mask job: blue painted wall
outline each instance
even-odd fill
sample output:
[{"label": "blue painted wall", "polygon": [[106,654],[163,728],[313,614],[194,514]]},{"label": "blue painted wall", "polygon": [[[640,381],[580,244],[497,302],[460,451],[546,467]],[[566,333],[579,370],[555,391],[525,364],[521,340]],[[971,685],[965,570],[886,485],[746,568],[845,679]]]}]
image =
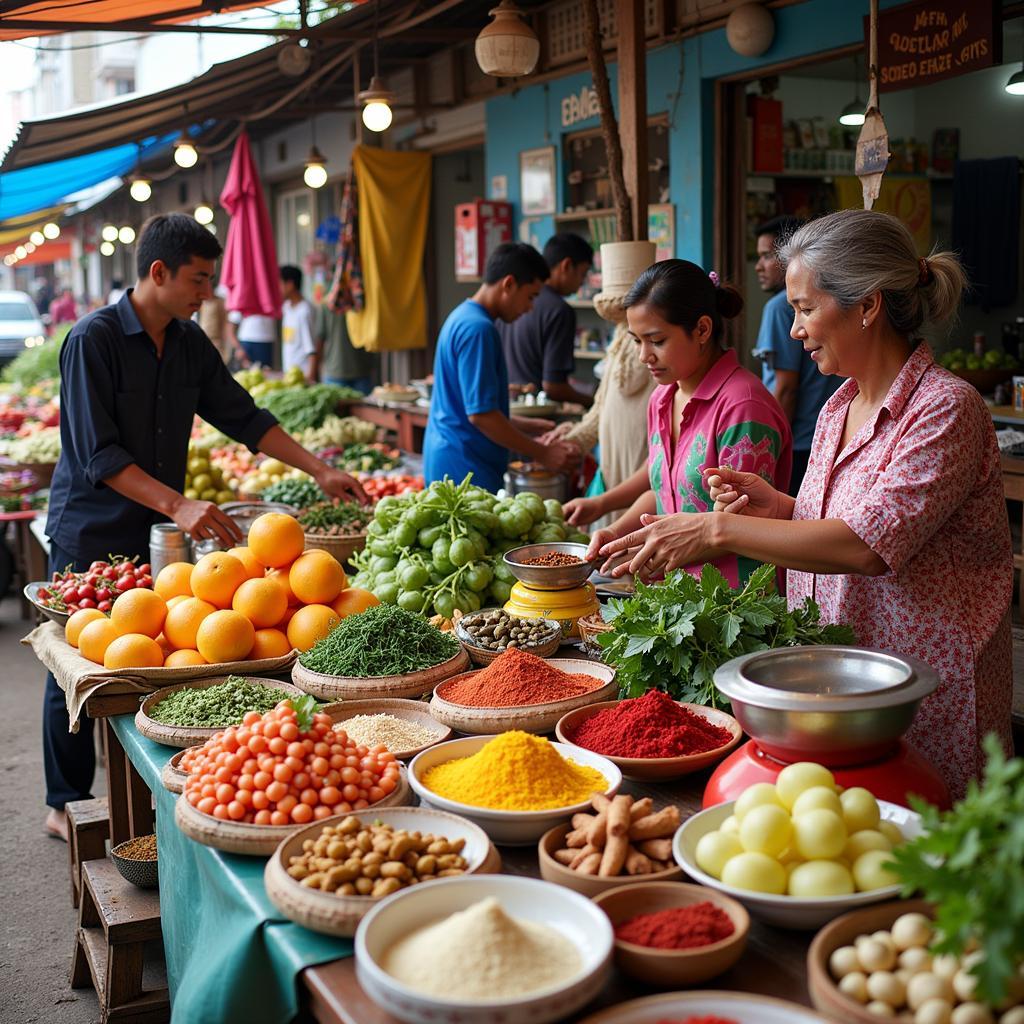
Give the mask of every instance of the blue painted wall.
[{"label": "blue painted wall", "polygon": [[[676,255],[709,266],[712,255],[714,148],[714,82],[717,78],[848,45],[863,40],[863,18],[868,9],[867,0],[813,0],[773,11],[776,33],[771,48],[758,58],[744,58],[729,47],[723,29],[701,34],[647,53],[648,113],[669,115],[670,198],[676,209]],[[564,209],[563,135],[599,126],[598,117],[576,123],[566,130],[561,127],[561,101],[593,83],[588,71],[487,101],[485,163],[487,184],[494,175],[507,175],[509,200],[514,204],[517,228],[520,220],[519,152],[541,146],[555,144],[558,176],[558,210]],[[531,219],[530,231],[542,244],[555,229],[551,217]],[[613,97],[617,100],[617,67],[608,65]],[[894,6],[897,0],[883,1],[882,7]]]}]

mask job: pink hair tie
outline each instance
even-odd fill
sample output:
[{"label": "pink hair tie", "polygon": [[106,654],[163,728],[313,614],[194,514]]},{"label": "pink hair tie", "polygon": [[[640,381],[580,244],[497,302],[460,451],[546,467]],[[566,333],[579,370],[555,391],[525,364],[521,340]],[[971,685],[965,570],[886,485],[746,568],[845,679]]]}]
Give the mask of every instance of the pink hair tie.
[{"label": "pink hair tie", "polygon": [[718,273],[713,270],[709,272],[708,276],[712,283],[715,288],[718,288],[720,285],[720,279]]}]

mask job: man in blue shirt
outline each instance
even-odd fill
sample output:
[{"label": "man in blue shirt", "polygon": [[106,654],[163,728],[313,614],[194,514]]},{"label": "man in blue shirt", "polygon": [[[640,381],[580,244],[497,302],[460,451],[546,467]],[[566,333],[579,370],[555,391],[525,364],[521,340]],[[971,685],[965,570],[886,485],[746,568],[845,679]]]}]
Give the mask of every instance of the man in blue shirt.
[{"label": "man in blue shirt", "polygon": [[[149,561],[149,535],[152,524],[169,518],[195,540],[215,538],[226,548],[243,540],[233,520],[212,503],[182,496],[190,432],[197,413],[219,430],[268,455],[309,473],[327,494],[367,500],[357,481],[318,459],[296,443],[232,378],[213,343],[190,318],[212,294],[212,281],[221,247],[213,235],[189,216],[174,214],[153,217],[143,227],[137,243],[138,283],[117,301],[83,318],[72,329],[60,352],[61,452],[53,477],[46,531],[51,541],[50,571],[86,571],[91,563],[117,553]],[[79,732],[71,735],[65,697],[52,674],[48,674],[44,701],[43,740],[49,814],[45,827],[66,840],[65,802],[89,798],[95,767],[91,717],[81,716]]]},{"label": "man in blue shirt", "polygon": [[757,227],[757,261],[755,269],[762,290],[774,293],[764,308],[754,354],[762,359],[762,382],[775,397],[791,422],[793,434],[793,466],[789,494],[796,495],[806,471],[817,418],[822,406],[844,381],[842,377],[822,375],[802,345],[790,336],[794,320],[794,311],[788,302],[785,287],[785,271],[777,257],[778,245],[796,231],[803,222],[795,217],[779,216]]},{"label": "man in blue shirt", "polygon": [[425,477],[428,483],[447,476],[460,482],[471,471],[474,483],[493,492],[501,488],[510,450],[517,451],[555,472],[567,468],[577,457],[574,447],[557,440],[545,445],[527,435],[543,433],[554,425],[545,421],[509,417],[508,373],[495,320],[510,323],[529,311],[549,272],[540,254],[530,245],[508,242],[497,247],[487,259],[483,282],[474,295],[453,310],[441,328],[435,352],[431,406],[423,449]]}]

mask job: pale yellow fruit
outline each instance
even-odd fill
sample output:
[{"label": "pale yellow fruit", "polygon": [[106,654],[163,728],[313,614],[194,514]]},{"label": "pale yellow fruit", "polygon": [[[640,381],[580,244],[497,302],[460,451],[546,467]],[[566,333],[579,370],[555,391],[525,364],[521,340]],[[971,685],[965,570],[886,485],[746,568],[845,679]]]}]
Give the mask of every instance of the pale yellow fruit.
[{"label": "pale yellow fruit", "polygon": [[783,808],[770,804],[765,804],[751,809],[741,820],[739,830],[739,840],[745,850],[763,853],[776,858],[789,846],[793,832],[792,822],[789,815]]},{"label": "pale yellow fruit", "polygon": [[746,788],[736,801],[734,808],[734,815],[740,824],[745,815],[755,807],[768,804],[783,807],[775,786],[769,783],[756,783]]},{"label": "pale yellow fruit", "polygon": [[892,844],[882,833],[875,830],[861,830],[850,835],[842,855],[852,863],[862,854],[870,850],[880,850],[886,852],[891,852]]},{"label": "pale yellow fruit", "polygon": [[811,810],[818,809],[826,809],[842,815],[841,800],[833,788],[822,786],[814,786],[802,792],[793,804],[792,813],[794,817]]},{"label": "pale yellow fruit", "polygon": [[786,887],[786,874],[784,868],[773,858],[761,853],[744,852],[732,858],[725,865],[721,879],[724,884],[734,888],[782,896]]},{"label": "pale yellow fruit", "polygon": [[798,762],[787,766],[780,771],[776,781],[778,797],[784,807],[791,810],[797,798],[806,790],[820,786],[835,789],[835,779],[831,772],[822,765],[812,762]]},{"label": "pale yellow fruit", "polygon": [[702,836],[697,845],[695,852],[695,858],[698,866],[708,874],[717,879],[721,879],[725,865],[730,859],[745,851],[738,837],[733,833],[728,833],[721,831],[713,831]]},{"label": "pale yellow fruit", "polygon": [[812,860],[796,866],[789,875],[787,893],[794,898],[815,899],[853,894],[854,889],[853,880],[848,870],[838,862],[826,860]]},{"label": "pale yellow fruit", "polygon": [[880,817],[880,810],[876,799],[868,790],[862,787],[853,787],[844,791],[840,798],[842,809],[842,815],[847,828],[851,833],[864,830],[874,830],[878,828]]},{"label": "pale yellow fruit", "polygon": [[823,809],[816,809],[793,819],[794,839],[797,851],[807,860],[818,859],[832,859],[841,855],[847,843],[847,831],[841,818],[835,812]]},{"label": "pale yellow fruit", "polygon": [[886,852],[878,850],[870,850],[858,857],[853,864],[852,870],[855,883],[859,891],[869,891],[898,884],[899,880],[886,865],[892,856]]}]

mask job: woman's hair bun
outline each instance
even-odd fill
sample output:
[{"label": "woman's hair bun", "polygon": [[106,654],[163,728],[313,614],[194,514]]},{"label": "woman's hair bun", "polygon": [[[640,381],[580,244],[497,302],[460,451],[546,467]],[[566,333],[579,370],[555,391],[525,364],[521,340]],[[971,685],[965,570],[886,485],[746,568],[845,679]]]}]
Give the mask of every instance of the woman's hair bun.
[{"label": "woman's hair bun", "polygon": [[729,284],[723,284],[715,289],[715,299],[717,312],[725,319],[732,319],[739,315],[743,308],[744,301],[739,291]]}]

